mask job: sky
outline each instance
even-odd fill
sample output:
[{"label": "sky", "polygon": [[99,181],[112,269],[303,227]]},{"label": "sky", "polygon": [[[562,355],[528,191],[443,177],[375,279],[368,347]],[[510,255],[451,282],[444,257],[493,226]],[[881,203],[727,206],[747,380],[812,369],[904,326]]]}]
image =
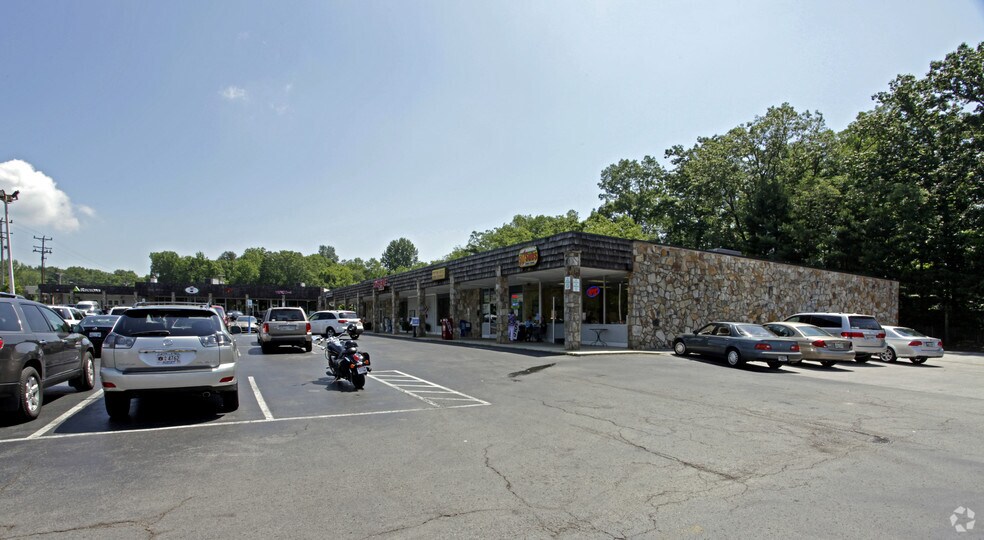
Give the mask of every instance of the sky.
[{"label": "sky", "polygon": [[392,239],[409,238],[424,262],[440,258],[467,242],[471,232],[496,228],[519,214],[559,215],[575,209],[583,220],[598,206],[600,171],[619,160],[658,156],[673,145],[693,146],[699,137],[719,135],[788,101],[798,111],[820,111],[831,129],[842,130],[899,74],[925,75],[930,65],[965,42],[974,46],[984,39],[984,0],[628,1],[265,1],[137,1],[0,2],[0,189],[20,196],[8,205],[14,259],[36,267],[43,236],[50,266],[150,272],[150,252],[203,253],[210,258],[252,247],[316,254],[320,245],[332,245],[341,259],[379,258]]}]

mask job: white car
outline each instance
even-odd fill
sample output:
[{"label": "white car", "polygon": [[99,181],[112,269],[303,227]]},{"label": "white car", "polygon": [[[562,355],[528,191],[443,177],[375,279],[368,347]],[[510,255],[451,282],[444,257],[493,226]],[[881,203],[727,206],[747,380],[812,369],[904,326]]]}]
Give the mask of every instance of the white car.
[{"label": "white car", "polygon": [[218,314],[207,305],[146,305],[132,308],[123,313],[102,345],[100,373],[107,412],[112,419],[126,418],[129,414],[131,398],[146,393],[165,391],[221,395],[224,412],[231,412],[239,408],[237,368],[239,353],[235,340],[227,331]]},{"label": "white car", "polygon": [[311,331],[313,335],[319,335],[332,336],[344,333],[349,324],[355,324],[359,333],[363,332],[363,325],[360,317],[355,311],[335,310],[327,310],[313,313],[309,319],[311,326]]},{"label": "white car", "polygon": [[75,306],[75,308],[81,311],[86,315],[98,315],[103,313],[100,307],[99,302],[95,301],[79,301]]},{"label": "white car", "polygon": [[80,324],[86,315],[81,311],[75,307],[69,306],[52,305],[47,307],[49,307],[61,316],[65,321],[71,325]]},{"label": "white car", "polygon": [[927,336],[911,328],[894,326],[882,326],[886,333],[886,341],[888,346],[885,352],[879,356],[884,362],[894,362],[898,357],[909,358],[914,364],[922,364],[929,358],[941,358],[944,354],[943,344],[941,340]]}]

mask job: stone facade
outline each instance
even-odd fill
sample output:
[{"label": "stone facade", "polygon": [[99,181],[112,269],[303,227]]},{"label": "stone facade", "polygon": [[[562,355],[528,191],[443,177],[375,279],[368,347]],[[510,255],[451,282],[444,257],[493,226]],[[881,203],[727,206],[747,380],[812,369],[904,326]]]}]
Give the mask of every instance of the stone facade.
[{"label": "stone facade", "polygon": [[[460,290],[456,296],[452,309],[459,319],[468,321],[472,324],[471,337],[481,336],[481,328],[482,320],[480,311],[481,293],[480,289],[471,289],[467,290]],[[456,337],[460,337],[460,327],[458,326],[459,320],[455,320],[455,325]]]},{"label": "stone facade", "polygon": [[895,281],[822,270],[743,257],[635,242],[633,246],[634,267],[629,279],[630,290],[628,323],[629,347],[635,349],[669,348],[675,336],[695,330],[712,321],[743,321],[761,323],[783,319],[795,313],[809,311],[855,312],[873,315],[883,324],[895,324],[898,319],[899,284]]}]

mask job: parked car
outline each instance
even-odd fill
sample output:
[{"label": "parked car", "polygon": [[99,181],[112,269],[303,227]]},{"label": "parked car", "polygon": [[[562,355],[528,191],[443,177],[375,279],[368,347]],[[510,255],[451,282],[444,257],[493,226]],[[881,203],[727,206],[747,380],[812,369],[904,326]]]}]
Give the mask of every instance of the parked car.
[{"label": "parked car", "polygon": [[107,314],[112,315],[120,315],[131,307],[127,306],[115,306],[111,308],[110,309]]},{"label": "parked car", "polygon": [[226,313],[224,309],[221,305],[212,305],[211,308],[217,312],[220,318],[227,327],[229,324],[230,320]]},{"label": "parked car", "polygon": [[269,355],[275,347],[282,345],[293,345],[302,347],[309,353],[313,348],[311,324],[308,320],[305,311],[299,307],[274,307],[266,310],[260,328],[258,339],[262,352]]},{"label": "parked car", "polygon": [[109,335],[120,315],[91,315],[86,317],[81,321],[82,333],[88,337],[93,346],[94,353],[97,358],[101,357],[102,345],[105,337]]},{"label": "parked car", "polygon": [[359,315],[355,311],[335,310],[317,311],[310,316],[311,328],[312,334],[328,336],[333,336],[344,333],[349,324],[355,324],[360,333],[364,331],[363,323]]},{"label": "parked car", "polygon": [[205,395],[216,393],[222,397],[222,410],[229,413],[239,407],[238,386],[238,351],[235,341],[225,328],[216,312],[207,305],[175,305],[148,305],[131,308],[124,313],[104,341],[100,371],[104,392],[106,411],[112,419],[119,419],[128,417],[132,397],[152,392],[184,392]]},{"label": "parked car", "polygon": [[832,367],[838,362],[853,361],[855,355],[852,342],[848,339],[835,336],[819,327],[802,323],[771,322],[764,325],[769,331],[780,337],[795,339],[800,346],[801,360],[808,360],[819,361],[824,367]]},{"label": "parked car", "polygon": [[71,325],[79,324],[86,316],[83,312],[76,308],[71,306],[49,305],[49,307],[57,313],[67,322]]},{"label": "parked car", "polygon": [[82,311],[85,315],[96,314],[102,314],[102,310],[98,301],[79,301],[75,306],[78,310]]},{"label": "parked car", "polygon": [[8,293],[0,293],[0,410],[12,414],[22,420],[33,420],[39,416],[44,400],[44,389],[66,381],[79,392],[93,389],[95,377],[95,364],[93,347],[78,325],[70,325],[57,313],[45,305]]},{"label": "parked car", "polygon": [[824,329],[833,335],[851,339],[855,353],[855,361],[859,363],[867,362],[873,355],[880,356],[886,350],[885,332],[874,316],[852,313],[799,313],[785,319],[785,322],[796,322],[814,325]]},{"label": "parked car", "polygon": [[757,324],[733,322],[712,322],[691,334],[678,335],[673,343],[674,354],[684,356],[690,353],[696,353],[724,357],[730,366],[738,367],[749,361],[765,361],[771,369],[777,369],[784,364],[797,362],[802,358],[796,340],[778,337],[762,326]]},{"label": "parked car", "polygon": [[229,328],[233,333],[258,333],[259,329],[258,319],[256,317],[245,315],[240,315],[231,321]]},{"label": "parked car", "polygon": [[895,326],[882,326],[886,333],[887,348],[880,358],[886,362],[895,362],[898,357],[909,358],[912,363],[919,364],[925,363],[928,358],[941,358],[944,354],[943,344],[941,340],[926,335],[911,328]]}]

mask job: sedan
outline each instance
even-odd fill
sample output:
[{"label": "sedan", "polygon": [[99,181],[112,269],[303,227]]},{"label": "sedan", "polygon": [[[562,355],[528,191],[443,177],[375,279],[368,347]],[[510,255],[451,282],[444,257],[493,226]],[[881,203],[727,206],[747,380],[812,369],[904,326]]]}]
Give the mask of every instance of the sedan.
[{"label": "sedan", "polygon": [[712,322],[691,334],[685,334],[677,337],[673,343],[674,355],[683,356],[692,352],[725,358],[730,366],[739,367],[749,361],[764,361],[774,370],[787,363],[795,363],[801,360],[800,348],[796,340],[778,337],[763,326],[757,324],[729,322]]},{"label": "sedan", "polygon": [[254,316],[240,315],[230,322],[229,329],[232,333],[258,333],[258,321]]},{"label": "sedan", "polygon": [[832,367],[838,362],[855,360],[855,353],[850,339],[834,336],[825,330],[816,326],[802,323],[774,322],[763,325],[770,331],[780,337],[795,339],[799,345],[803,360],[813,360],[818,361],[825,367]]},{"label": "sedan", "polygon": [[926,335],[911,328],[894,326],[883,326],[886,334],[887,350],[879,356],[884,362],[894,362],[898,357],[909,358],[912,363],[919,364],[926,362],[928,358],[941,358],[944,354],[943,344],[941,340]]},{"label": "sedan", "polygon": [[92,343],[94,348],[94,353],[97,358],[101,357],[102,345],[105,338],[111,331],[119,318],[119,315],[88,315],[80,323],[83,329],[83,334],[87,336]]}]

